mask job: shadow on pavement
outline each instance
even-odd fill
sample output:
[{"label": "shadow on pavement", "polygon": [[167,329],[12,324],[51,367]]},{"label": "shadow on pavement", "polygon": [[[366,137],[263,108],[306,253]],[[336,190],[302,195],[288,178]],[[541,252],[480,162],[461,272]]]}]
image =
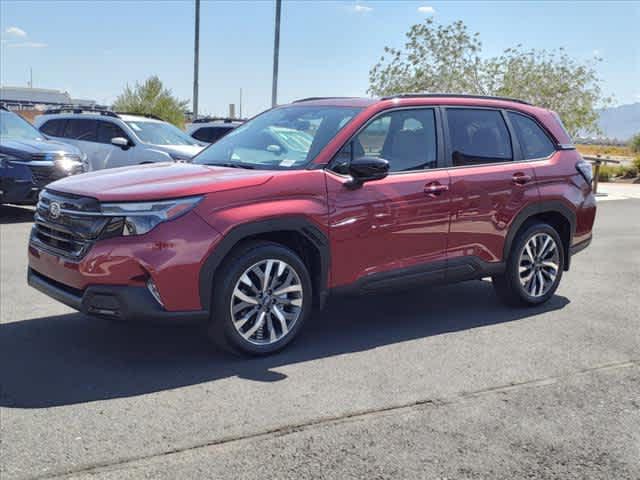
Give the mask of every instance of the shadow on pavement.
[{"label": "shadow on pavement", "polygon": [[57,316],[0,324],[0,377],[1,381],[0,406],[15,408],[41,408],[138,395],[236,376],[256,381],[271,382],[286,379],[286,375],[270,370],[281,366],[353,352],[358,352],[404,341],[522,319],[562,308],[570,302],[563,296],[554,296],[544,307],[513,309],[500,304],[489,282],[477,281],[431,289],[432,295],[425,295],[424,289],[384,295],[333,299],[324,311],[311,318],[298,339],[284,351],[271,357],[242,359],[214,351],[200,329],[116,324],[75,314]]},{"label": "shadow on pavement", "polygon": [[7,224],[22,223],[33,222],[34,212],[34,207],[24,207],[5,205],[0,205],[0,225]]}]

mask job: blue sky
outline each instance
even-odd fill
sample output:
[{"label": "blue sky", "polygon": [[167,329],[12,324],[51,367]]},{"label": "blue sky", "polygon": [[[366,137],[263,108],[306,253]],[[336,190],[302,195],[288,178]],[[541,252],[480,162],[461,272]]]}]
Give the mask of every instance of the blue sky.
[{"label": "blue sky", "polygon": [[[400,47],[410,26],[432,15],[442,24],[462,19],[472,32],[480,31],[484,55],[493,55],[519,43],[528,48],[566,48],[569,54],[579,60],[588,61],[596,54],[604,59],[597,69],[603,80],[604,93],[614,95],[617,104],[640,102],[640,2],[554,2],[550,1],[524,2],[336,1],[284,1],[282,12],[279,103],[307,96],[342,95],[366,95],[369,68],[379,59],[385,45]],[[0,28],[2,43],[0,51],[0,82],[4,85],[27,85],[32,66],[34,86],[67,90],[74,97],[95,99],[102,103],[110,103],[127,83],[132,84],[156,73],[180,98],[192,98],[194,8],[192,0],[128,1],[47,1],[1,0],[0,5]],[[238,103],[239,89],[243,88],[244,114],[254,114],[270,106],[274,10],[273,0],[243,1],[201,1],[200,113],[226,114],[228,103]]]}]

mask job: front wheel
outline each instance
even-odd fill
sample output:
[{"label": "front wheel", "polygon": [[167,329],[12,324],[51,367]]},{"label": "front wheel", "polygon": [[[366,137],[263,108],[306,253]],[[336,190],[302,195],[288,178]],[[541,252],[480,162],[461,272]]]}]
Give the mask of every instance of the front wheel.
[{"label": "front wheel", "polygon": [[296,253],[281,245],[269,242],[260,242],[247,245],[235,252],[222,266],[213,289],[214,296],[211,322],[209,332],[211,339],[219,346],[232,352],[253,355],[264,355],[273,353],[283,348],[294,339],[311,311],[312,297],[312,288],[309,273],[304,263]]},{"label": "front wheel", "polygon": [[497,294],[506,303],[512,305],[539,305],[550,299],[555,292],[561,279],[565,261],[562,241],[556,230],[548,224],[535,222],[518,235],[508,258],[504,274],[493,277],[493,284]]}]

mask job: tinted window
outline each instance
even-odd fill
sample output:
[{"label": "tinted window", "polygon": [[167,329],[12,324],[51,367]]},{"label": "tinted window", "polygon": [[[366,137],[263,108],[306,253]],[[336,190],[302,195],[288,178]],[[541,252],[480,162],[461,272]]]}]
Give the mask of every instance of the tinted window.
[{"label": "tinted window", "polygon": [[64,119],[53,119],[55,120],[50,120],[44,123],[40,128],[43,133],[47,135],[60,137],[63,136],[64,129],[66,120]]},{"label": "tinted window", "polygon": [[529,117],[519,114],[513,112],[509,112],[509,116],[521,147],[524,159],[544,158],[550,155],[555,151],[555,147],[549,138],[537,123]]},{"label": "tinted window", "polygon": [[96,133],[97,123],[95,120],[87,119],[68,119],[64,132],[64,137],[67,138],[86,141],[96,141]]},{"label": "tinted window", "polygon": [[98,121],[98,132],[97,141],[101,143],[111,143],[112,138],[121,137],[126,139],[130,139],[121,128],[117,125],[113,123],[104,121]]},{"label": "tinted window", "polygon": [[231,131],[233,127],[204,127],[195,131],[192,136],[196,139],[204,142],[213,143]]},{"label": "tinted window", "polygon": [[509,133],[500,111],[481,109],[465,109],[451,108],[446,110],[452,150],[452,162],[454,166],[460,166],[509,161],[513,160],[511,143]]},{"label": "tinted window", "polygon": [[[365,129],[356,136],[352,142],[353,158],[364,156],[379,157],[388,160],[390,165],[390,171],[395,172],[417,170],[427,168],[435,168],[437,161],[437,148],[434,111],[430,109],[417,109],[415,110],[399,110],[382,115],[369,124]],[[350,154],[350,145],[340,153],[343,157]]]}]

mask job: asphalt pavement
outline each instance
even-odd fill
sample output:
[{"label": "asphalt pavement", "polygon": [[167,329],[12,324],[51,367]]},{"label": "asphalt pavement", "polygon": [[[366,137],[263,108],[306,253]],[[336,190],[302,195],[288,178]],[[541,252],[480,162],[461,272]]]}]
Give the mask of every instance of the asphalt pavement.
[{"label": "asphalt pavement", "polygon": [[26,245],[32,212],[18,207],[0,207],[0,479],[5,480],[35,478],[235,478],[392,478],[465,479],[567,478],[640,479],[640,199],[600,201],[592,246],[576,256],[555,297],[545,306],[517,310],[500,305],[487,280],[358,298],[332,298],[327,309],[313,317],[295,344],[278,355],[261,359],[238,359],[215,351],[197,329],[122,325],[84,317],[26,286]]}]

